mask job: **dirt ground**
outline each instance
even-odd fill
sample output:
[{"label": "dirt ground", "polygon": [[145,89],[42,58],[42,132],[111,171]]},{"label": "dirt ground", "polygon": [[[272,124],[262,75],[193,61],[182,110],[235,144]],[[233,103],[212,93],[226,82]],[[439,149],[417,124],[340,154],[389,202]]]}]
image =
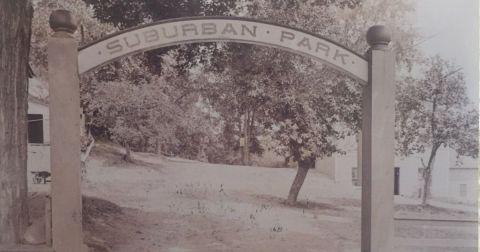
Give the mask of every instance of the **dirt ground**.
[{"label": "dirt ground", "polygon": [[[91,222],[97,224],[85,227],[93,238],[105,241],[105,246],[113,251],[165,251],[170,252],[209,251],[341,251],[356,247],[359,242],[360,234],[358,190],[335,191],[332,185],[326,184],[327,180],[312,172],[306,180],[298,206],[286,206],[284,200],[295,173],[295,169],[264,168],[237,166],[215,165],[180,159],[159,157],[148,154],[135,154],[135,164],[129,164],[119,161],[118,150],[109,145],[99,145],[87,165],[87,174],[83,190],[87,195],[108,200],[120,206],[121,212],[111,211],[96,218],[88,218],[87,225]],[[322,189],[328,197],[322,197]],[[89,201],[84,206],[89,209]]]},{"label": "dirt ground", "polygon": [[[84,218],[85,240],[92,251],[147,252],[185,252],[242,251],[263,252],[318,251],[322,252],[353,251],[360,246],[360,190],[333,182],[314,170],[310,171],[300,194],[299,203],[294,206],[285,205],[284,201],[295,173],[295,169],[216,165],[187,160],[168,158],[148,154],[136,153],[134,163],[121,162],[121,150],[112,145],[98,144],[87,164],[87,172],[83,183],[84,199]],[[409,226],[402,225],[396,230],[403,237],[411,237]],[[400,205],[396,211],[414,212],[419,210]],[[41,206],[41,195],[36,195],[32,201]],[[37,209],[35,215],[41,215],[41,207]],[[441,235],[449,237],[449,233]]]}]

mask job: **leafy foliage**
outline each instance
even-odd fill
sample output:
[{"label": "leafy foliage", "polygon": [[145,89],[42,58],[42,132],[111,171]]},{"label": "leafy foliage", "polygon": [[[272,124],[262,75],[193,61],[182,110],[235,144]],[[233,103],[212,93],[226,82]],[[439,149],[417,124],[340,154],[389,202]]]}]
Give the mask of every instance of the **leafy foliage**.
[{"label": "leafy foliage", "polygon": [[[331,155],[335,152],[341,152],[336,146],[337,140],[358,131],[360,124],[360,95],[361,85],[345,76],[309,59],[272,49],[255,47],[245,47],[241,52],[249,56],[245,57],[236,46],[228,45],[227,50],[233,51],[228,54],[233,61],[225,64],[239,71],[241,75],[236,75],[229,71],[230,76],[234,76],[236,87],[245,93],[253,88],[258,93],[255,102],[238,92],[234,92],[237,99],[245,99],[245,104],[250,104],[259,111],[257,118],[279,144],[274,150],[280,154],[293,157],[296,161],[313,156]],[[366,30],[373,24],[386,23],[402,35],[394,38],[394,48],[398,53],[399,62],[409,62],[411,55],[402,53],[402,48],[407,48],[415,40],[415,31],[407,25],[406,18],[413,10],[410,3],[395,3],[395,7],[391,7],[388,0],[352,1],[267,1],[254,0],[246,1],[243,7],[248,15],[258,19],[264,19],[307,30],[339,42],[361,53],[366,52],[368,46],[364,39]],[[244,81],[248,82],[251,86],[240,85]],[[410,47],[408,52],[416,50]],[[383,6],[381,13],[378,6]],[[235,106],[242,107],[240,103]],[[236,100],[233,98],[226,101]],[[372,15],[374,9],[376,14]]]},{"label": "leafy foliage", "polygon": [[46,80],[47,58],[47,47],[48,37],[54,32],[50,30],[49,21],[50,14],[55,10],[60,9],[71,10],[79,25],[79,32],[75,33],[76,38],[82,45],[98,39],[108,33],[115,31],[114,27],[95,18],[93,9],[83,2],[76,0],[65,0],[61,1],[53,0],[33,0],[34,14],[32,22],[32,36],[30,60],[31,64],[35,69],[36,75]]},{"label": "leafy foliage", "polygon": [[161,85],[149,83],[141,86],[136,86],[126,82],[103,82],[98,87],[95,94],[95,99],[92,100],[89,107],[89,111],[96,114],[90,114],[91,122],[94,126],[108,128],[112,139],[121,144],[127,144],[131,146],[146,146],[154,140],[158,139],[164,142],[171,142],[170,136],[174,135],[174,127],[171,127],[179,118],[178,108],[172,107],[168,97],[161,91]]},{"label": "leafy foliage", "polygon": [[397,150],[403,156],[430,151],[429,158],[427,163],[422,162],[424,167],[423,172],[424,185],[422,201],[425,205],[430,195],[430,188],[435,157],[440,147],[448,147],[456,151],[459,155],[470,156],[476,158],[478,154],[478,111],[469,103],[463,74],[457,66],[437,56],[426,60],[424,74],[421,78],[407,78],[398,86],[397,97],[396,121],[397,125],[396,138],[398,143]]},{"label": "leafy foliage", "polygon": [[236,0],[209,1],[205,0],[164,0],[160,1],[156,0],[127,1],[117,0],[85,0],[83,1],[95,7],[95,16],[104,22],[113,23],[117,28],[123,29],[139,25],[146,22],[150,22],[165,19],[175,18],[189,16],[202,16],[225,15],[233,14],[236,6]]},{"label": "leafy foliage", "polygon": [[408,78],[398,86],[397,105],[397,139],[399,143],[397,149],[399,153],[406,156],[416,153],[422,153],[432,146],[442,145],[447,146],[457,151],[461,155],[476,157],[478,153],[478,148],[476,139],[478,135],[478,113],[469,101],[466,91],[466,85],[463,73],[459,68],[437,56],[431,58],[426,62],[424,76],[418,79]]},{"label": "leafy foliage", "polygon": [[[95,17],[104,22],[112,24],[119,29],[131,28],[143,24],[165,19],[176,18],[188,16],[228,16],[236,13],[237,0],[161,0],[154,0],[128,1],[118,0],[83,0],[84,2],[93,6],[95,13]],[[155,49],[145,53],[145,59],[150,70],[155,73],[159,74],[162,70],[162,56],[168,53],[172,50],[178,50],[177,59],[177,70],[184,74],[193,66],[207,62],[209,59],[209,54],[214,54],[219,53],[215,43],[202,43],[204,45],[194,44],[183,46],[178,49],[168,48]]]}]

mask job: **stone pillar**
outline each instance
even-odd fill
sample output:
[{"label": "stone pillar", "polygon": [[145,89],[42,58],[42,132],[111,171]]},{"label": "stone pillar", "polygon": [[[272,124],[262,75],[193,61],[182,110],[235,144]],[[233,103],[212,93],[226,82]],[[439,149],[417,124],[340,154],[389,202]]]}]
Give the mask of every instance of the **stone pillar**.
[{"label": "stone pillar", "polygon": [[390,32],[383,26],[372,26],[367,33],[367,41],[371,47],[368,53],[369,67],[369,83],[364,87],[363,96],[362,147],[362,217],[361,244],[362,252],[381,252],[392,251],[393,231],[393,210],[394,154],[394,108],[395,104],[394,79],[394,53],[387,48],[391,38]]},{"label": "stone pillar", "polygon": [[81,184],[80,153],[80,101],[78,69],[78,45],[73,36],[77,26],[75,21],[70,12],[63,10],[55,10],[50,17],[50,26],[55,32],[48,42],[48,66],[51,148],[51,171],[52,179],[51,186],[52,208],[52,235],[53,249],[58,252],[86,252],[83,242],[82,219]]},{"label": "stone pillar", "polygon": [[362,152],[362,134],[361,130],[360,130],[357,135],[357,163],[358,181],[358,185],[362,186]]}]

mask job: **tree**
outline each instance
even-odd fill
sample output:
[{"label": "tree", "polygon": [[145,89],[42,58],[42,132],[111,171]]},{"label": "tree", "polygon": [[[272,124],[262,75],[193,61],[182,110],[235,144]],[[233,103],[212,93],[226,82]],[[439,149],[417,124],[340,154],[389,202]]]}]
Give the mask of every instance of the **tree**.
[{"label": "tree", "polygon": [[102,81],[98,82],[87,107],[87,113],[90,119],[89,124],[95,128],[103,128],[108,138],[124,146],[126,150],[125,160],[130,161],[130,150],[146,152],[166,153],[194,159],[207,159],[209,151],[204,148],[207,142],[214,146],[217,131],[214,126],[216,120],[205,111],[209,108],[203,103],[198,95],[184,96],[184,89],[176,87],[185,87],[186,82],[195,84],[190,85],[193,89],[198,80],[190,80],[176,74],[172,57],[164,56],[169,64],[164,69],[160,77],[143,70],[143,77],[134,77],[135,81],[131,80],[111,81]]},{"label": "tree", "polygon": [[297,173],[292,183],[288,196],[287,203],[294,204],[296,201],[309,169],[314,167],[316,157],[323,157],[342,152],[337,146],[337,140],[341,139],[348,135],[354,134],[359,127],[358,123],[360,115],[359,98],[359,93],[354,82],[347,79],[340,82],[328,81],[330,75],[336,75],[328,69],[322,68],[318,63],[316,67],[294,68],[268,91],[273,95],[271,101],[267,104],[269,117],[266,117],[265,128],[269,129],[272,138],[279,143],[273,150],[279,154],[290,157],[298,163]]},{"label": "tree", "polygon": [[[315,157],[327,156],[342,151],[336,148],[336,141],[348,134],[352,134],[360,128],[360,95],[361,85],[337,72],[331,73],[322,64],[314,63],[310,60],[277,50],[253,46],[227,44],[222,47],[225,56],[223,61],[215,61],[219,66],[213,64],[213,72],[223,75],[230,75],[231,79],[223,77],[224,83],[216,85],[218,91],[211,99],[214,104],[219,103],[218,109],[227,108],[228,116],[234,116],[234,125],[238,125],[238,132],[245,131],[246,139],[251,139],[253,130],[249,130],[261,124],[278,144],[274,146],[274,151],[298,162],[299,167],[288,197],[291,204],[295,202],[308,170],[313,164]],[[410,64],[415,48],[411,47],[415,37],[415,32],[405,21],[405,17],[413,10],[409,4],[395,4],[395,8],[391,7],[392,1],[388,0],[350,1],[268,1],[253,0],[242,2],[243,13],[257,19],[264,19],[304,29],[338,41],[361,53],[365,52],[368,46],[365,40],[365,32],[372,24],[385,23],[397,30],[393,46],[398,55],[398,62]],[[379,12],[379,6],[385,7]],[[249,146],[247,141],[245,150]]]},{"label": "tree", "polygon": [[426,61],[423,76],[417,79],[413,78],[408,78],[397,87],[397,104],[396,116],[397,127],[396,138],[398,143],[397,150],[400,154],[405,156],[417,153],[429,152],[427,163],[422,159],[424,183],[422,197],[422,204],[426,205],[430,196],[430,189],[432,181],[432,173],[437,152],[442,146],[453,149],[460,155],[464,156],[477,157],[478,153],[478,113],[468,99],[464,76],[460,68],[436,55]]},{"label": "tree", "polygon": [[124,81],[122,82],[103,82],[99,84],[95,94],[95,98],[90,102],[88,111],[89,111],[92,124],[98,127],[103,127],[108,130],[109,136],[112,140],[124,146],[126,150],[125,161],[131,161],[130,151],[132,146],[137,147],[138,150],[147,151],[148,146],[154,144],[161,142],[169,142],[174,134],[180,112],[178,107],[174,106],[170,99],[164,92],[162,82],[151,81],[142,85],[135,85]]},{"label": "tree", "polygon": [[21,241],[28,222],[27,195],[27,109],[28,87],[28,64],[31,28],[31,20],[33,13],[31,2],[26,0],[10,1],[1,0],[0,5],[0,92],[0,244],[12,245]]},{"label": "tree", "polygon": [[[241,154],[242,164],[246,165],[250,164],[250,154],[262,155],[263,149],[257,138],[262,130],[258,127],[263,115],[265,115],[264,110],[269,95],[264,88],[268,84],[265,65],[270,57],[272,50],[267,49],[250,45],[229,43],[223,44],[224,56],[221,60],[216,60],[214,64],[223,63],[219,65],[206,66],[204,71],[210,71],[211,74],[217,76],[214,84],[209,88],[203,94],[211,103],[217,111],[221,114],[227,125],[233,127],[233,133],[237,139],[243,138],[245,143],[241,147],[238,140],[234,145],[236,150],[240,150]],[[226,127],[225,130],[228,131],[232,128]]]},{"label": "tree", "polygon": [[[273,123],[265,117],[271,116],[266,111],[269,105],[268,101],[273,99],[268,87],[274,85],[278,82],[284,82],[280,78],[288,77],[289,73],[297,77],[295,64],[303,61],[298,58],[291,54],[270,48],[248,45],[227,43],[222,45],[223,57],[219,60],[212,60],[213,64],[206,69],[223,76],[221,84],[216,84],[217,89],[213,96],[208,97],[219,111],[225,111],[222,115],[230,120],[230,125],[234,125],[238,137],[244,136],[244,144],[242,154],[243,164],[248,164],[250,153],[262,154],[263,148],[259,143],[257,136],[262,132],[262,122]],[[304,1],[300,3],[296,1],[245,1],[240,5],[244,10],[240,12],[258,19],[265,19],[289,25],[302,27],[308,30],[317,31],[322,28],[326,28],[326,24],[331,23],[332,15],[327,15],[324,6],[336,5],[340,7],[355,6],[358,1]],[[280,146],[276,146],[278,150],[285,149]],[[286,151],[278,151],[278,153],[286,154]],[[323,68],[319,64],[317,70]],[[327,13],[332,14],[332,9]],[[305,61],[311,63],[311,59]]]},{"label": "tree", "polygon": [[[289,156],[298,163],[298,169],[288,196],[288,203],[295,202],[308,171],[312,167],[315,157],[327,156],[343,151],[337,148],[336,142],[345,136],[357,132],[360,126],[361,85],[343,74],[327,69],[323,64],[315,64],[308,60],[282,53],[275,58],[268,60],[276,65],[288,66],[283,69],[274,69],[270,77],[276,88],[268,92],[273,93],[271,104],[266,105],[270,118],[265,127],[270,129],[274,139],[279,143],[274,149],[277,153]],[[408,3],[392,4],[401,1],[381,0],[355,1],[316,1],[312,0],[296,1],[260,1],[252,0],[247,6],[252,16],[304,29],[334,40],[362,54],[369,48],[365,40],[365,32],[372,24],[386,23],[399,34],[395,36],[393,46],[398,54],[398,61],[402,63],[411,61],[411,55],[404,52],[414,52],[414,48],[409,47],[413,42],[415,33],[405,20],[407,15],[413,10]]]}]

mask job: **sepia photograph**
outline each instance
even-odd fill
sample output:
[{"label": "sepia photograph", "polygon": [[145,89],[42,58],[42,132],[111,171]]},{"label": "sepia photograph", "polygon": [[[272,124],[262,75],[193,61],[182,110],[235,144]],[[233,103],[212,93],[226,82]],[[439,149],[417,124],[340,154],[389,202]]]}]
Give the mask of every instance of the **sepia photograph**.
[{"label": "sepia photograph", "polygon": [[478,252],[479,147],[480,3],[474,0],[0,0],[0,252]]}]

